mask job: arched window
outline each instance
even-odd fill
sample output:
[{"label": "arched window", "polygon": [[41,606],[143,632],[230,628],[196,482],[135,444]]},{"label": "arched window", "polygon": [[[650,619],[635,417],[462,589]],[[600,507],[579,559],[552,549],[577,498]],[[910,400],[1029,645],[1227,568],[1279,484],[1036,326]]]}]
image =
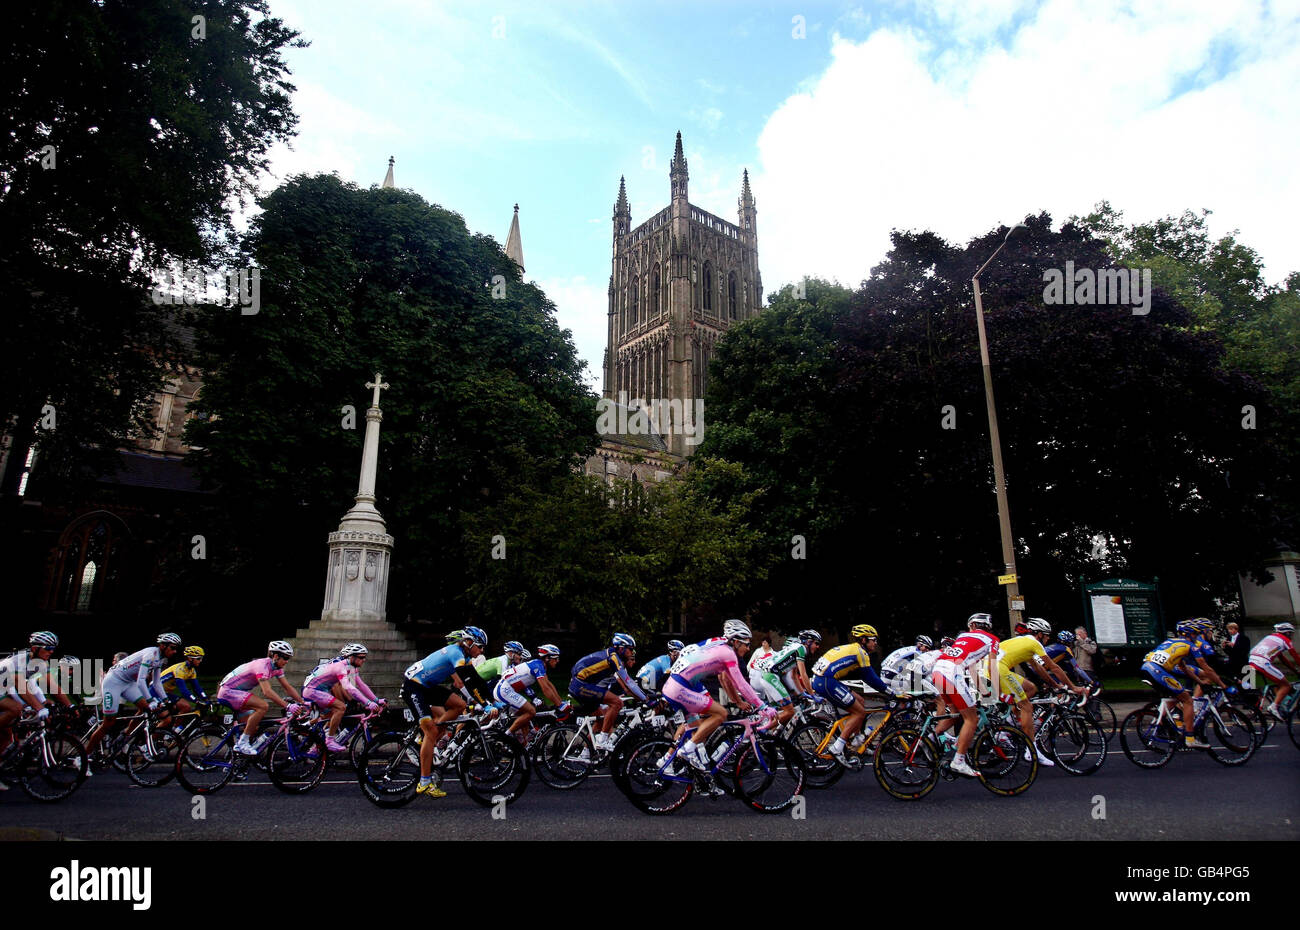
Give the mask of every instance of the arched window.
[{"label": "arched window", "polygon": [[630,314],[632,325],[636,327],[641,321],[640,317],[639,292],[640,283],[638,277],[633,277],[631,285],[630,302]]},{"label": "arched window", "polygon": [[661,279],[660,266],[657,262],[653,267],[652,288],[652,301],[651,306],[653,315],[660,315],[663,311],[661,292]]},{"label": "arched window", "polygon": [[707,312],[712,311],[712,270],[711,263],[706,261],[703,267],[703,280],[702,282],[703,298],[702,308]]},{"label": "arched window", "polygon": [[53,577],[46,599],[46,609],[72,613],[90,613],[109,605],[119,576],[125,548],[127,534],[125,526],[118,517],[105,511],[97,511],[77,519],[63,532],[54,555]]},{"label": "arched window", "polygon": [[729,318],[733,320],[737,318],[737,285],[735,272],[731,272],[728,276],[728,306]]}]

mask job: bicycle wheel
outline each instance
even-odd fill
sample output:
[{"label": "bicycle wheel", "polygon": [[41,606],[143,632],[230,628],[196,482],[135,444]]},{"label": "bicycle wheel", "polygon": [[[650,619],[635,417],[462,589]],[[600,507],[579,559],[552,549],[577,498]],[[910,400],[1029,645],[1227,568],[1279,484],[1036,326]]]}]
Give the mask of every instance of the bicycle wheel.
[{"label": "bicycle wheel", "polygon": [[549,787],[561,790],[570,790],[582,784],[593,769],[595,753],[589,739],[576,726],[569,724],[559,724],[549,728],[536,742],[532,751],[532,760],[539,779]]},{"label": "bicycle wheel", "polygon": [[[357,772],[358,783],[366,798],[381,808],[396,808],[406,805],[415,798],[420,778],[419,745],[404,732],[391,731],[373,735],[359,756]],[[435,777],[440,773],[435,769]]]},{"label": "bicycle wheel", "polygon": [[669,776],[660,770],[660,761],[675,745],[674,741],[661,738],[652,738],[640,743],[628,754],[625,777],[620,784],[624,794],[638,809],[647,814],[668,814],[680,808],[693,795],[694,779],[685,760],[674,763],[684,771],[682,776]]},{"label": "bicycle wheel", "polygon": [[918,800],[932,791],[939,778],[940,751],[930,738],[921,736],[918,730],[906,727],[890,728],[881,738],[872,764],[877,781],[888,794],[899,800]]},{"label": "bicycle wheel", "polygon": [[810,722],[800,726],[791,734],[790,741],[802,754],[805,765],[807,786],[812,789],[821,789],[829,787],[841,779],[846,770],[841,764],[827,753],[825,757],[817,755],[817,750],[829,732],[829,726],[819,722]]},{"label": "bicycle wheel", "polygon": [[339,758],[346,758],[351,768],[354,772],[359,770],[359,763],[361,755],[369,741],[369,737],[374,736],[373,731],[367,732],[366,728],[358,726],[351,736],[348,742],[348,754]]},{"label": "bicycle wheel", "polygon": [[325,747],[325,740],[319,733],[291,725],[285,732],[275,738],[266,751],[268,773],[273,784],[285,794],[303,794],[315,788],[321,781],[328,765],[328,753]]},{"label": "bicycle wheel", "polygon": [[1101,767],[1107,756],[1107,744],[1103,731],[1087,717],[1080,714],[1063,714],[1054,718],[1042,739],[1052,759],[1063,769],[1072,775],[1091,775]]},{"label": "bicycle wheel", "polygon": [[519,799],[529,783],[531,768],[522,747],[511,737],[477,734],[472,736],[457,760],[459,778],[466,793],[479,804],[490,807],[503,798],[508,805]]},{"label": "bicycle wheel", "polygon": [[225,786],[234,775],[241,758],[234,750],[235,740],[241,728],[224,729],[217,724],[203,726],[194,732],[182,743],[175,767],[175,772],[178,782],[187,790],[195,794],[211,794]]},{"label": "bicycle wheel", "polygon": [[977,736],[972,749],[972,763],[984,788],[997,795],[1007,797],[1019,795],[1031,786],[1038,773],[1038,759],[1029,739],[1020,729],[1008,726],[997,726],[983,731]]},{"label": "bicycle wheel", "polygon": [[1156,724],[1159,713],[1158,706],[1150,704],[1132,712],[1126,716],[1120,729],[1121,748],[1130,761],[1142,768],[1158,768],[1168,764],[1182,739],[1168,720]]},{"label": "bicycle wheel", "polygon": [[1199,729],[1202,737],[1209,745],[1208,753],[1217,762],[1226,766],[1242,765],[1249,761],[1258,746],[1253,726],[1245,713],[1233,705],[1224,704],[1216,709],[1217,717],[1212,713],[1207,714]]},{"label": "bicycle wheel", "polygon": [[142,728],[127,747],[127,773],[133,782],[143,787],[157,787],[165,784],[175,776],[177,761],[180,755],[181,742],[176,733],[170,729],[158,728],[148,731]]},{"label": "bicycle wheel", "polygon": [[757,753],[754,745],[746,743],[737,755],[733,771],[737,795],[756,811],[774,813],[789,809],[802,793],[806,782],[806,770],[802,755],[791,743],[778,737],[760,737],[757,742]]},{"label": "bicycle wheel", "polygon": [[80,740],[67,731],[52,731],[45,734],[43,740],[39,736],[23,748],[24,758],[19,762],[18,781],[24,792],[37,802],[57,802],[70,796],[84,780],[88,764],[87,752]]},{"label": "bicycle wheel", "polygon": [[1118,724],[1116,715],[1112,707],[1106,702],[1098,698],[1091,698],[1085,706],[1084,711],[1090,721],[1096,725],[1101,731],[1107,744],[1114,737],[1118,730]]},{"label": "bicycle wheel", "polygon": [[1300,750],[1300,700],[1294,703],[1287,715],[1288,719],[1288,728],[1289,734],[1294,746]]}]

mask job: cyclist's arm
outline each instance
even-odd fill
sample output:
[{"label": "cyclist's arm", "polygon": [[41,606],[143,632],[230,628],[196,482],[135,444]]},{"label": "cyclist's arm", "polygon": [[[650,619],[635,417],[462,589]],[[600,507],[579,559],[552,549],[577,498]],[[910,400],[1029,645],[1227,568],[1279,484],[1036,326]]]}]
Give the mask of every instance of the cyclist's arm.
[{"label": "cyclist's arm", "polygon": [[557,706],[562,703],[554,686],[545,675],[536,678],[536,682],[546,700],[551,704]]},{"label": "cyclist's arm", "polygon": [[891,693],[888,687],[880,677],[873,666],[868,665],[866,666],[861,666],[853,673],[853,677],[856,677],[864,681],[877,691],[884,695],[888,695]]},{"label": "cyclist's arm", "polygon": [[796,659],[795,672],[795,680],[799,687],[802,693],[807,694],[811,693],[811,683],[807,671],[805,663],[803,659]]},{"label": "cyclist's arm", "polygon": [[1203,673],[1202,682],[1207,680],[1212,682],[1221,688],[1225,687],[1223,680],[1213,668],[1211,668],[1205,658],[1197,655],[1196,660],[1197,666]]},{"label": "cyclist's arm", "polygon": [[286,708],[288,703],[277,694],[275,692],[271,685],[271,680],[269,677],[258,680],[257,685],[267,700],[281,708]]},{"label": "cyclist's arm", "polygon": [[647,702],[650,700],[638,685],[627,672],[626,668],[619,664],[616,671],[616,676],[618,683],[622,685],[625,691],[630,695],[643,702]]},{"label": "cyclist's arm", "polygon": [[1036,664],[1043,669],[1061,686],[1076,693],[1081,689],[1070,681],[1068,677],[1053,659],[1047,656],[1035,656]]}]

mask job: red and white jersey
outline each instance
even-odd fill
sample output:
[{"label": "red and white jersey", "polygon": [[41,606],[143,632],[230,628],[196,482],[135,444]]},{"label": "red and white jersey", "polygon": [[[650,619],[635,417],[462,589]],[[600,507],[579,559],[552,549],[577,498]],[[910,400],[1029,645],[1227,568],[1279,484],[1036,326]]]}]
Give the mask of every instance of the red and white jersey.
[{"label": "red and white jersey", "polygon": [[941,650],[940,660],[952,662],[962,668],[967,668],[995,652],[1000,640],[991,633],[980,630],[964,633],[957,638],[953,644]]},{"label": "red and white jersey", "polygon": [[1252,649],[1250,653],[1250,660],[1262,660],[1271,662],[1274,657],[1283,652],[1287,653],[1294,659],[1300,662],[1300,656],[1297,652],[1291,640],[1283,634],[1273,633],[1261,639]]}]

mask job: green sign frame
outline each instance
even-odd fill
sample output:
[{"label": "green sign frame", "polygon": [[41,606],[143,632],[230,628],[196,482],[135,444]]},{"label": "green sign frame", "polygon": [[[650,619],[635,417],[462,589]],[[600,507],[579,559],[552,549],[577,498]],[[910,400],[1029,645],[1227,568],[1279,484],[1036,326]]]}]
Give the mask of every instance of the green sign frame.
[{"label": "green sign frame", "polygon": [[1115,648],[1150,649],[1166,639],[1166,628],[1158,578],[1149,583],[1124,578],[1112,578],[1101,581],[1081,584],[1085,624],[1090,634],[1100,647]]}]

